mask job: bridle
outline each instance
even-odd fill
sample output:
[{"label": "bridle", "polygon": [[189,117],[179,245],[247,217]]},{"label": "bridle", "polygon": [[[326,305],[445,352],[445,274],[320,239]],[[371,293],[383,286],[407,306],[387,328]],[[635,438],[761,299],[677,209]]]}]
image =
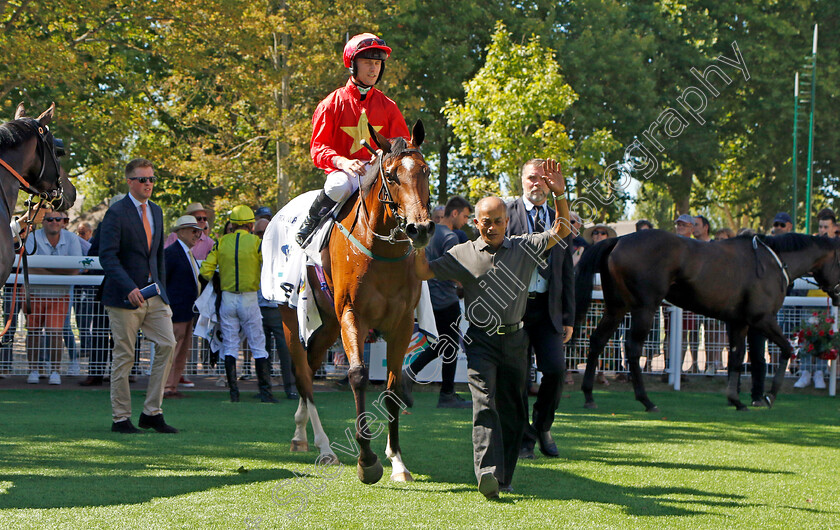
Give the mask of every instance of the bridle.
[{"label": "bridle", "polygon": [[[39,191],[28,181],[6,162],[0,158],[0,164],[13,176],[19,181],[23,190],[33,196],[37,196],[41,202],[47,202],[53,205],[54,209],[59,209],[64,201],[64,197],[60,174],[60,167],[51,135],[47,126],[38,124],[36,130],[38,135],[36,149],[41,165],[40,172],[35,182],[41,182],[45,174],[49,152],[49,158],[55,171],[56,183],[57,188],[49,192]],[[13,206],[3,190],[4,201],[10,212]]]}]

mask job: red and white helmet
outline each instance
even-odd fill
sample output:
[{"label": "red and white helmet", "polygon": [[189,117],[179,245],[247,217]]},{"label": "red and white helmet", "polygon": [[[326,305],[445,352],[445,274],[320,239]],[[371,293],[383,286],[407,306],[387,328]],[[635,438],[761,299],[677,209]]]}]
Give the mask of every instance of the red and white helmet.
[{"label": "red and white helmet", "polygon": [[356,75],[356,68],[355,59],[358,57],[374,59],[383,61],[382,68],[377,82],[380,80],[385,69],[384,61],[389,58],[392,49],[386,45],[385,41],[370,33],[363,33],[354,36],[347,42],[344,48],[343,57],[345,67],[351,69],[351,75]]}]

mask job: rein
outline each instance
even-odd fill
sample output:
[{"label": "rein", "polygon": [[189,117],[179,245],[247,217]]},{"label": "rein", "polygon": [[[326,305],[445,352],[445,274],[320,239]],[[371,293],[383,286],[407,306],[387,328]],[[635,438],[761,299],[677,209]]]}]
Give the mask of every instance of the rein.
[{"label": "rein", "polygon": [[[365,203],[366,195],[363,194],[361,182],[359,189],[359,203],[353,225],[361,217],[363,221],[364,227],[373,234],[374,238],[384,241],[392,245],[400,243],[410,243],[410,238],[396,238],[397,233],[404,233],[407,225],[407,219],[398,213],[399,206],[393,198],[385,174],[383,164],[384,156],[381,150],[376,152],[364,139],[362,143],[366,148],[377,156],[378,172],[378,177],[381,182],[377,198],[391,213],[397,223],[396,227],[392,228],[388,236],[379,235],[371,226],[370,216]],[[336,222],[341,233],[366,256],[374,260],[393,263],[405,260],[412,252],[411,244],[402,256],[392,258],[376,255],[360,241],[345,227],[340,222]],[[421,153],[420,149],[411,148],[405,149],[400,153]]]}]

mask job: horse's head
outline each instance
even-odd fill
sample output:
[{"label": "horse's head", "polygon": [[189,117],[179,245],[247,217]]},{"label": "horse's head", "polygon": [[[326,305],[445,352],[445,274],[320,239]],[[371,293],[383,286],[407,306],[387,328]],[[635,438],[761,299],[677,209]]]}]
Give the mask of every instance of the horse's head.
[{"label": "horse's head", "polygon": [[25,181],[21,183],[25,190],[51,203],[54,209],[63,211],[69,209],[75,201],[76,191],[67,174],[59,163],[58,158],[64,154],[64,147],[62,142],[54,137],[49,129],[48,125],[53,119],[55,107],[54,103],[36,119],[26,118],[24,106],[21,102],[17,108],[14,118],[15,122],[19,122],[32,129],[34,142],[32,146],[33,152],[24,157],[24,165],[19,172]]},{"label": "horse's head", "polygon": [[820,241],[820,248],[825,247],[826,252],[823,258],[819,260],[811,271],[815,280],[821,289],[827,293],[834,306],[840,306],[840,240],[832,238],[830,239],[823,236],[813,236]]},{"label": "horse's head", "polygon": [[422,122],[418,120],[412,130],[412,138],[407,144],[403,138],[389,140],[368,125],[371,139],[382,152],[381,168],[384,179],[380,193],[380,198],[385,197],[383,202],[390,202],[398,223],[405,223],[403,230],[410,240],[413,247],[419,249],[427,247],[436,225],[430,220],[429,207],[429,180],[430,170],[419,149],[424,139],[425,134]]}]

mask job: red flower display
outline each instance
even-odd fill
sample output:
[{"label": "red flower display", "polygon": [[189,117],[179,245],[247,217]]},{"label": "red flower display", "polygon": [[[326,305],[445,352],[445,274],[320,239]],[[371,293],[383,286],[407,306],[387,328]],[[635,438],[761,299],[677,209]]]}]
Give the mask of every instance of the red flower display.
[{"label": "red flower display", "polygon": [[809,317],[802,322],[802,329],[795,333],[799,344],[799,350],[820,358],[830,360],[836,359],[840,350],[840,333],[834,333],[833,326],[835,321],[826,310],[822,312],[815,312]]}]

